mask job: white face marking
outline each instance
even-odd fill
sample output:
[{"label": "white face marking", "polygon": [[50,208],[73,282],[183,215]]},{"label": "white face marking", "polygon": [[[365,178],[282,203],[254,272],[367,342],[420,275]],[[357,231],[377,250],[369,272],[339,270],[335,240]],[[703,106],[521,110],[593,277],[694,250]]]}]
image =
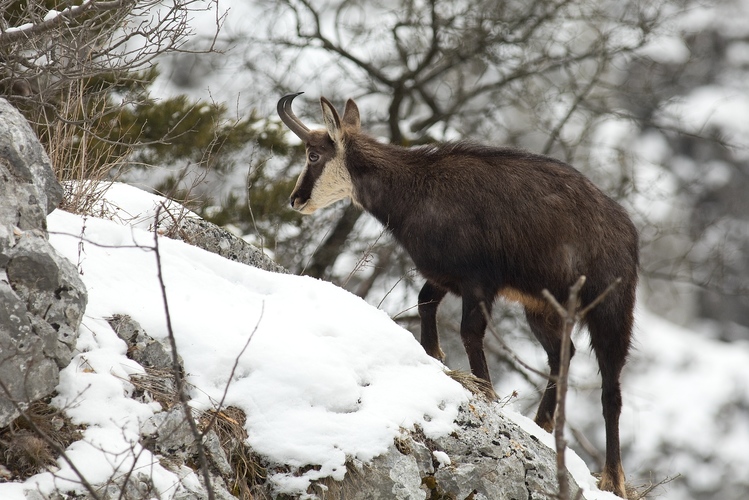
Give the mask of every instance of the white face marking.
[{"label": "white face marking", "polygon": [[352,195],[353,187],[350,175],[345,166],[342,153],[339,153],[337,156],[326,164],[312,191],[310,202],[314,202],[317,208],[322,208]]},{"label": "white face marking", "polygon": [[[303,214],[310,214],[321,208],[328,206],[335,202],[352,196],[353,192],[353,186],[350,175],[345,166],[343,155],[343,146],[338,146],[338,155],[326,163],[321,174],[317,179],[312,189],[310,199],[303,205],[295,208]],[[298,180],[295,191],[299,189],[305,176],[309,174],[309,165],[306,165]]]}]

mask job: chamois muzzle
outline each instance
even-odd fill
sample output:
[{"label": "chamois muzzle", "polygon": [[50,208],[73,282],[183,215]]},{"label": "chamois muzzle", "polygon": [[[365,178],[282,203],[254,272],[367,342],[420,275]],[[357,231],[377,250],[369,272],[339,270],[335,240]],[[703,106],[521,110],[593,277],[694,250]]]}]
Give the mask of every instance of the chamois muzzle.
[{"label": "chamois muzzle", "polygon": [[294,98],[303,93],[302,91],[294,94],[288,94],[282,97],[278,102],[277,107],[277,111],[281,119],[288,128],[304,142],[306,142],[308,138],[310,130],[301,121],[292,111],[291,104]]},{"label": "chamois muzzle", "polygon": [[291,195],[290,200],[290,205],[292,209],[299,211],[303,210],[304,206],[306,205],[309,200],[304,200],[296,191]]}]

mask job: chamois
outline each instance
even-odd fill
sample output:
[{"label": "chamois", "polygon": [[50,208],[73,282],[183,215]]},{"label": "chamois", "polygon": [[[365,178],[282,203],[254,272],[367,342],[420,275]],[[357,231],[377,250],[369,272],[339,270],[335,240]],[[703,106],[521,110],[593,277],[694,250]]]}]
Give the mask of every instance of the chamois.
[{"label": "chamois", "polygon": [[566,301],[570,286],[583,274],[588,278],[580,294],[580,306],[589,304],[619,277],[622,282],[585,317],[602,378],[602,403],[606,434],[606,460],[599,487],[625,497],[625,480],[620,458],[619,423],[622,402],[619,378],[631,343],[638,265],[638,234],[626,211],[577,170],[562,161],[516,149],[486,146],[464,141],[411,148],[381,143],[361,131],[358,106],[349,98],[342,118],[326,98],[320,97],[325,129],[311,130],[292,112],[291,103],[298,94],[285,95],[276,106],[281,120],[306,144],[306,164],[289,199],[292,208],[306,215],[346,197],[378,219],[405,249],[426,281],[418,296],[418,309],[421,320],[421,344],[428,354],[442,361],[435,311],[448,291],[462,298],[461,336],[474,375],[490,381],[483,345],[488,312],[497,296],[522,303],[530,328],[547,353],[551,376],[534,420],[547,431],[552,430],[556,397],[554,378],[559,371],[562,319],[543,297],[542,290],[547,289],[561,302]]}]

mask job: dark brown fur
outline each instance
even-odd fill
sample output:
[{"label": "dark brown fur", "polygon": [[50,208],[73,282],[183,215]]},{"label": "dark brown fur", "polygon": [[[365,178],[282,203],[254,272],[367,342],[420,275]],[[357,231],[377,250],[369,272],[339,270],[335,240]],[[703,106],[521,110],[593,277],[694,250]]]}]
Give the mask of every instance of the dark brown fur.
[{"label": "dark brown fur", "polygon": [[[409,149],[381,143],[359,131],[357,107],[349,100],[343,120],[334,112],[341,138],[339,144],[328,136],[320,143],[320,131],[310,132],[307,151],[330,157],[330,148],[344,147],[344,164],[351,178],[354,201],[378,219],[405,248],[426,280],[418,298],[422,325],[421,342],[427,353],[442,360],[435,315],[440,302],[449,291],[463,298],[463,312],[460,332],[474,376],[491,379],[483,350],[483,338],[487,324],[481,304],[490,310],[497,296],[523,303],[530,328],[547,352],[552,377],[558,373],[562,320],[541,295],[546,288],[561,302],[565,302],[571,285],[583,274],[588,278],[580,296],[582,307],[591,302],[619,277],[623,281],[603,302],[589,312],[586,321],[603,380],[602,404],[607,436],[606,462],[600,486],[624,497],[624,477],[621,466],[618,425],[621,408],[620,374],[630,348],[638,268],[638,235],[625,210],[596,187],[577,170],[561,161],[515,149],[492,147],[463,142]],[[552,427],[556,396],[555,384],[549,382],[536,417],[536,423],[550,431]],[[310,193],[305,188],[292,193],[292,205]],[[303,178],[298,186],[311,184]]]}]

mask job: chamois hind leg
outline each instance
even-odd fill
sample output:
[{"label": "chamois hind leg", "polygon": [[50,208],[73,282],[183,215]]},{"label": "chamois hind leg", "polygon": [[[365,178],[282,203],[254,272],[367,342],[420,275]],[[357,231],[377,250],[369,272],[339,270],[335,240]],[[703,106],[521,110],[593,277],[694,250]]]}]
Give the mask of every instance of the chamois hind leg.
[{"label": "chamois hind leg", "polygon": [[427,281],[422,288],[419,294],[418,301],[418,310],[421,321],[421,344],[425,351],[431,356],[441,361],[444,361],[445,356],[439,345],[439,337],[436,318],[437,310],[440,303],[448,291],[428,281]]},{"label": "chamois hind leg", "polygon": [[621,294],[615,295],[605,300],[588,314],[588,328],[590,332],[592,346],[597,358],[602,380],[602,404],[606,435],[606,456],[599,487],[604,490],[611,491],[622,498],[626,498],[625,478],[621,462],[619,431],[619,421],[622,405],[622,399],[620,385],[620,375],[626,360],[631,340],[633,322],[634,292],[629,293],[623,289]]},{"label": "chamois hind leg", "polygon": [[[556,405],[556,378],[559,374],[560,364],[562,329],[562,318],[555,312],[550,310],[541,312],[533,311],[526,308],[526,317],[531,330],[546,352],[550,371],[550,378],[542,398],[534,421],[548,432],[552,432]],[[571,344],[570,357],[574,356],[575,348]]]}]

